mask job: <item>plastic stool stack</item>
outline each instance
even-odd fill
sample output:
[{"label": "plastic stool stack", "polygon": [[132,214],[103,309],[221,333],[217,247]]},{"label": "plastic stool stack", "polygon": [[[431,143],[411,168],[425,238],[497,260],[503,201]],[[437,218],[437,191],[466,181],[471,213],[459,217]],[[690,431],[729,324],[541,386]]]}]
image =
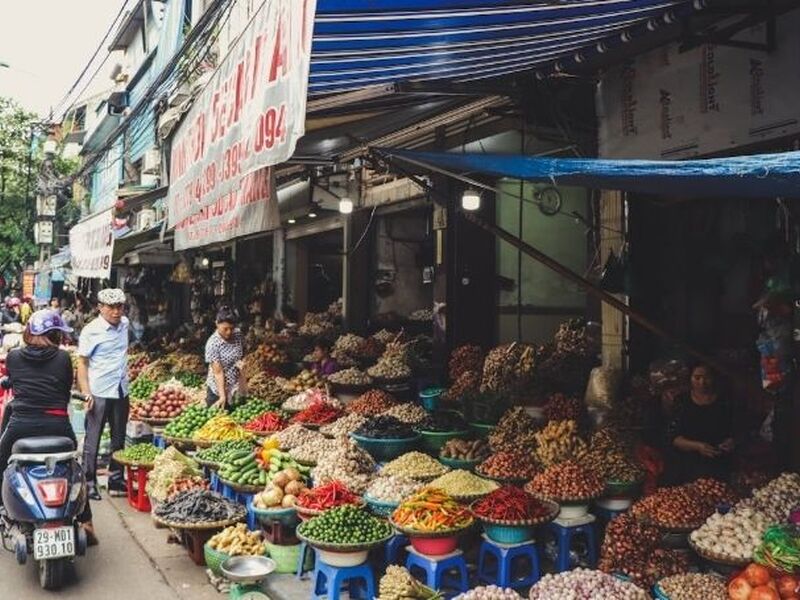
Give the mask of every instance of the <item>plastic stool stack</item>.
[{"label": "plastic stool stack", "polygon": [[575,536],[584,536],[587,548],[587,559],[591,568],[596,567],[598,551],[595,527],[596,518],[591,514],[580,518],[567,520],[558,519],[547,525],[548,529],[555,537],[558,549],[555,568],[558,573],[570,570],[570,552]]},{"label": "plastic stool stack", "polygon": [[[456,594],[444,594],[447,596],[451,596],[468,591],[469,586],[466,563],[462,551],[458,550],[446,555],[438,556],[427,556],[416,551],[411,545],[406,548],[408,555],[405,568],[414,576],[421,571],[425,573],[425,585],[436,590],[454,590]],[[452,571],[457,571],[457,576],[448,575]]]},{"label": "plastic stool stack", "polygon": [[[541,577],[539,554],[536,546],[533,541],[516,544],[503,544],[493,541],[484,534],[484,540],[481,545],[479,556],[478,577],[482,582],[506,588],[526,587],[535,584]],[[523,575],[515,577],[514,568],[521,562]]]},{"label": "plastic stool stack", "polygon": [[375,596],[375,582],[372,570],[367,563],[356,566],[346,567],[331,566],[317,559],[313,576],[314,588],[312,592],[312,598],[316,600],[326,596],[330,600],[339,600],[342,589],[346,588],[350,598],[362,600],[372,600]]}]

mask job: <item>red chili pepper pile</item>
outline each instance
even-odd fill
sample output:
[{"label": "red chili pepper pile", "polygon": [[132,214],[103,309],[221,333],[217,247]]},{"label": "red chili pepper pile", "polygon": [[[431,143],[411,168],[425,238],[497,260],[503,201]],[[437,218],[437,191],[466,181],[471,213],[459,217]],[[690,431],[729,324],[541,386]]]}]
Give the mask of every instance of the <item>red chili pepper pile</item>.
[{"label": "red chili pepper pile", "polygon": [[342,483],[338,481],[334,481],[330,483],[322,486],[304,490],[297,499],[296,505],[305,508],[315,510],[326,510],[338,506],[348,504],[358,504],[362,501],[358,496],[354,494]]},{"label": "red chili pepper pile", "polygon": [[295,423],[313,425],[322,425],[331,423],[341,417],[343,412],[339,409],[326,402],[316,402],[296,415],[295,415],[291,422]]},{"label": "red chili pepper pile", "polygon": [[262,432],[270,432],[279,431],[287,427],[288,423],[279,414],[272,412],[266,412],[245,424],[244,428],[249,431]]},{"label": "red chili pepper pile", "polygon": [[525,521],[543,518],[549,514],[550,508],[534,496],[514,486],[504,486],[486,496],[474,505],[473,511],[476,516],[499,521]]}]

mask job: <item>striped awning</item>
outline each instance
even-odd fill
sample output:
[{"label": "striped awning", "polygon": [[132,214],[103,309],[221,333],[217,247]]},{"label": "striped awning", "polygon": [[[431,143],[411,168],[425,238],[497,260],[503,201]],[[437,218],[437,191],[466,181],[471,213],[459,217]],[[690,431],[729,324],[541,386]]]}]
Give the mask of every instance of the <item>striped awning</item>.
[{"label": "striped awning", "polygon": [[465,82],[487,79],[537,69],[543,75],[554,70],[560,71],[629,42],[663,26],[674,23],[690,12],[704,8],[703,0],[318,0],[313,43],[309,94],[313,95],[354,90],[376,84],[441,80]]}]

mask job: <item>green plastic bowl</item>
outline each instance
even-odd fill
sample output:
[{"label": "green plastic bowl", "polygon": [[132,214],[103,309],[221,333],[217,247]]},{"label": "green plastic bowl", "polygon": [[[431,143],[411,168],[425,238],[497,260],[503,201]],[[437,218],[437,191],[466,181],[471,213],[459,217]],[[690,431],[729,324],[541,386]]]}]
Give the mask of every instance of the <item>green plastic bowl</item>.
[{"label": "green plastic bowl", "polygon": [[452,439],[463,438],[469,434],[469,430],[463,430],[461,431],[440,432],[428,431],[418,431],[421,436],[421,441],[423,449],[427,451],[438,455],[439,452],[447,442]]},{"label": "green plastic bowl", "polygon": [[516,544],[529,541],[534,538],[535,526],[516,526],[502,525],[481,521],[482,525],[487,536],[494,541],[503,544]]},{"label": "green plastic bowl", "polygon": [[370,511],[375,515],[381,517],[389,517],[399,505],[399,503],[392,503],[376,500],[365,494],[364,499]]},{"label": "green plastic bowl", "polygon": [[381,462],[392,460],[416,448],[420,440],[420,434],[410,438],[396,439],[389,439],[369,438],[351,432],[350,437],[357,442],[359,446],[370,454],[376,461]]},{"label": "green plastic bowl", "polygon": [[488,437],[492,432],[495,429],[496,425],[492,424],[480,423],[472,422],[468,424],[472,430],[478,437],[483,438]]},{"label": "green plastic bowl", "polygon": [[446,390],[445,388],[435,387],[427,388],[419,392],[418,397],[424,409],[430,412],[435,411],[439,405],[441,396]]},{"label": "green plastic bowl", "polygon": [[474,471],[477,465],[481,463],[483,459],[466,460],[450,458],[439,456],[438,459],[441,463],[455,470],[461,469],[463,470]]}]

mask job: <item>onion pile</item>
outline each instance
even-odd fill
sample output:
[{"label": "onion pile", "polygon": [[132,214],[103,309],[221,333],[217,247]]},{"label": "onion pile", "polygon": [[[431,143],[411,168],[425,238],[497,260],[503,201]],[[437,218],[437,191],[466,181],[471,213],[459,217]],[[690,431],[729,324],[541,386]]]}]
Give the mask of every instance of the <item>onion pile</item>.
[{"label": "onion pile", "polygon": [[529,596],[530,600],[649,600],[649,595],[643,590],[631,583],[620,580],[610,575],[598,571],[580,568],[555,575],[549,574],[543,576],[541,580],[531,588]]},{"label": "onion pile", "polygon": [[532,494],[546,497],[555,501],[564,500],[588,500],[600,496],[605,486],[604,481],[596,474],[574,462],[570,461],[551,466],[537,475],[525,486],[525,490]]}]

